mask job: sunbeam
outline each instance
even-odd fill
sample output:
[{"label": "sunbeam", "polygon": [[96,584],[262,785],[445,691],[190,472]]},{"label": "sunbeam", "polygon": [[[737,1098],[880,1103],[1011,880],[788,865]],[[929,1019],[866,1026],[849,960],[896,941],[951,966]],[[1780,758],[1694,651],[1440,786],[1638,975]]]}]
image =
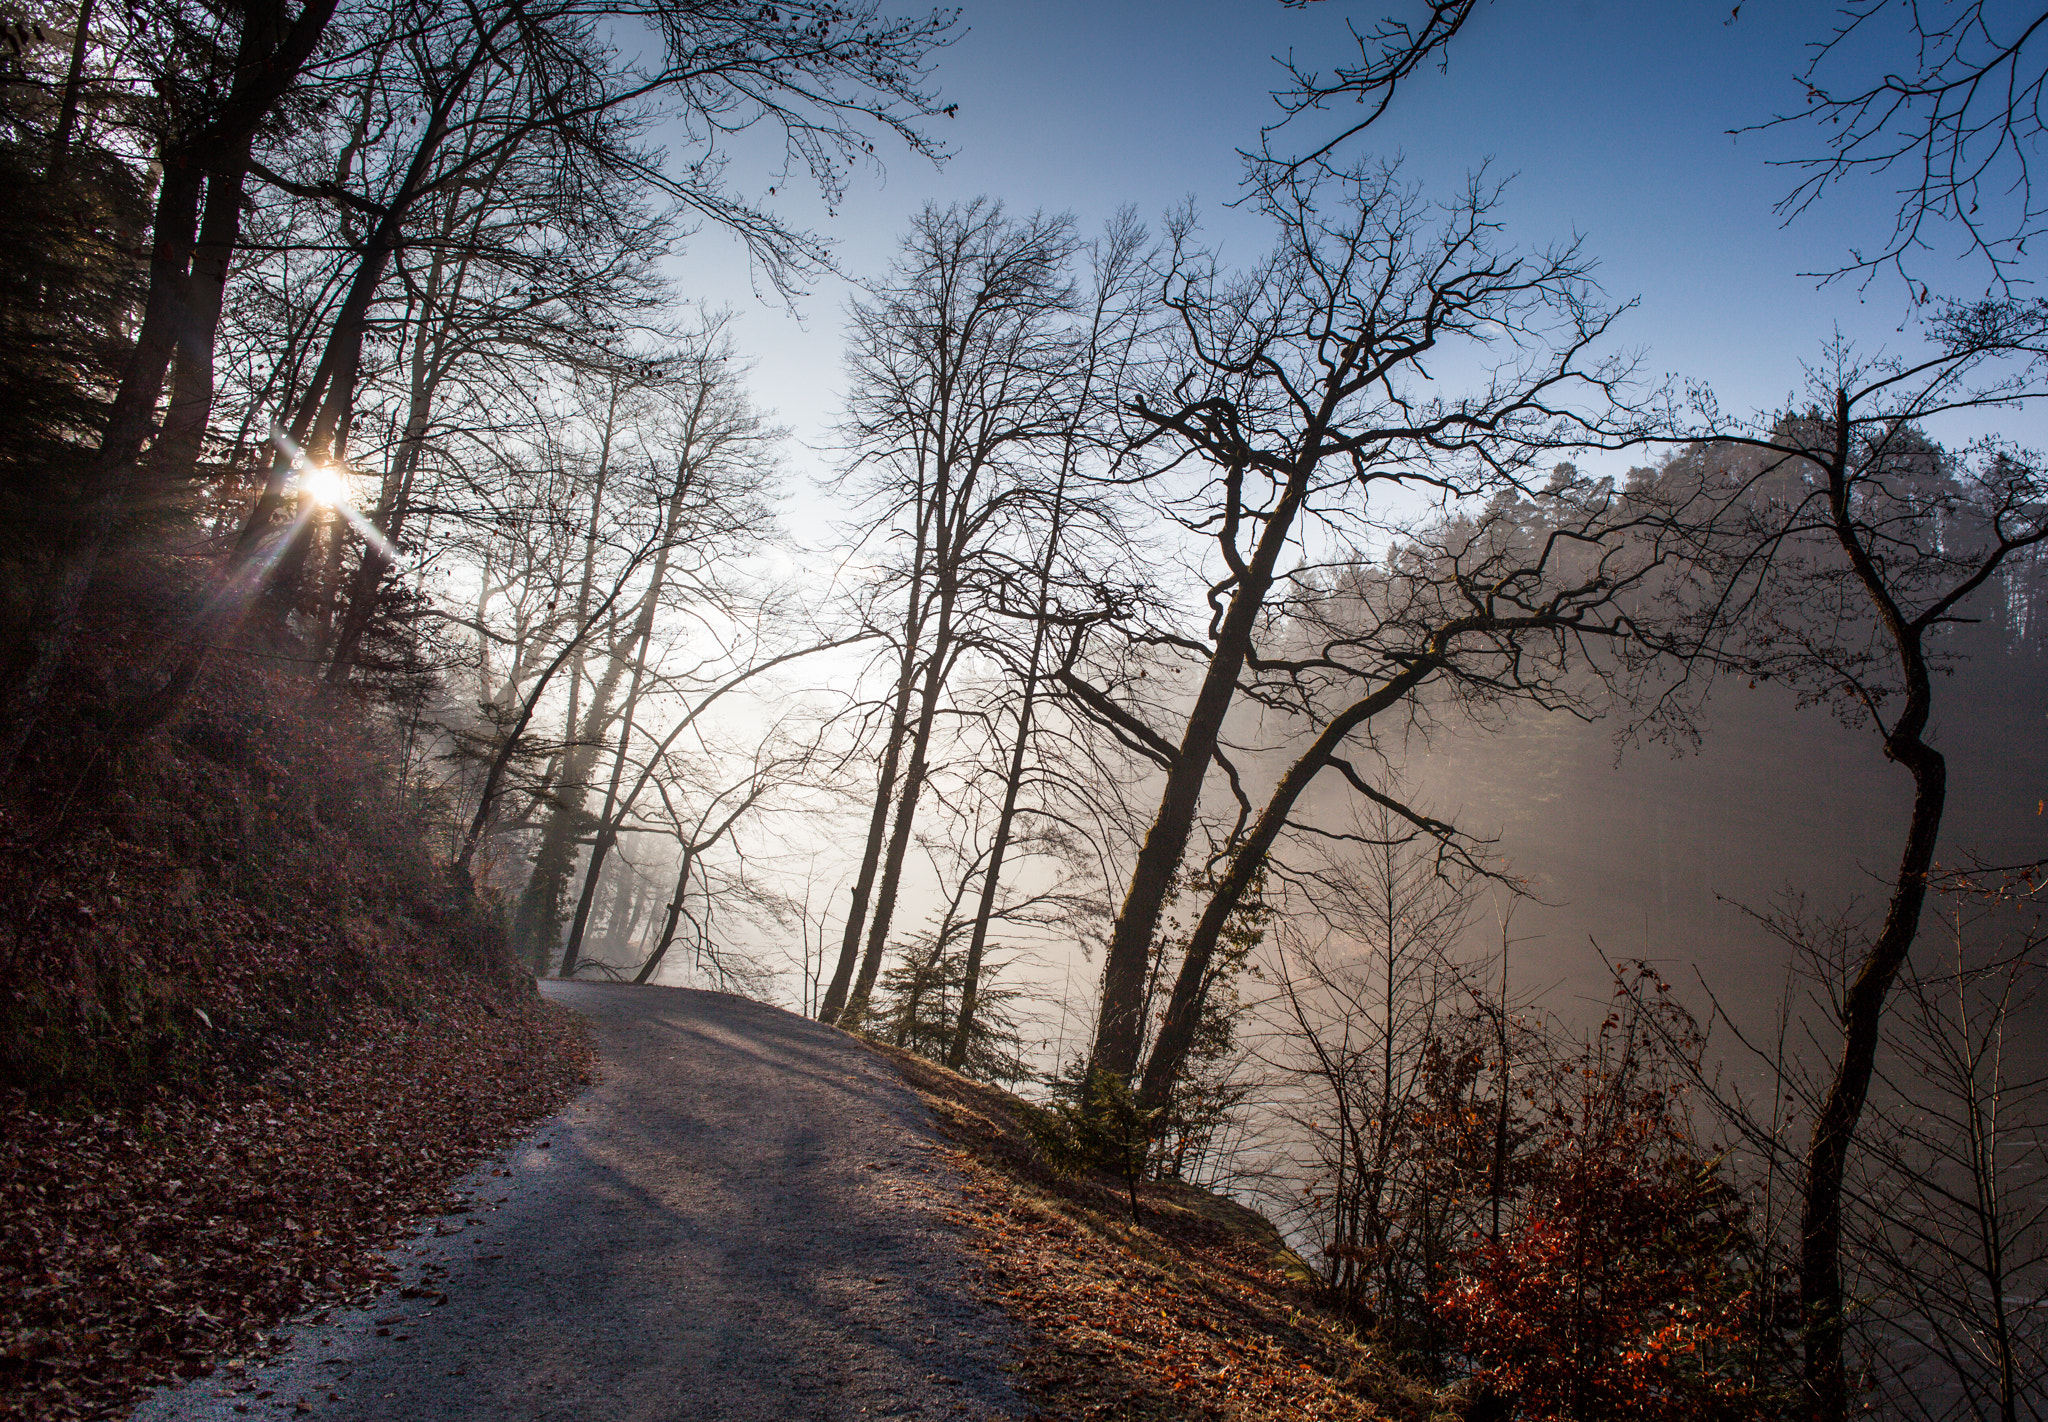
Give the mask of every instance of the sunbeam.
[{"label": "sunbeam", "polygon": [[349,503],[341,502],[332,505],[334,511],[346,519],[352,528],[389,561],[395,564],[399,559],[399,549],[388,537]]}]

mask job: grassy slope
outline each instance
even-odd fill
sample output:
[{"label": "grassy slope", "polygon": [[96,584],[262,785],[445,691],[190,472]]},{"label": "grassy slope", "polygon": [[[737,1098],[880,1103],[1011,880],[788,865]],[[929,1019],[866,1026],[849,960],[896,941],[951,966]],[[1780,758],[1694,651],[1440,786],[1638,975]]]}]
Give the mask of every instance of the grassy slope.
[{"label": "grassy slope", "polygon": [[871,1043],[930,1105],[970,1183],[953,1207],[982,1258],[978,1280],[1033,1336],[1021,1364],[1028,1393],[1047,1422],[1112,1419],[1410,1419],[1455,1418],[1456,1402],[1390,1370],[1354,1333],[1319,1307],[1305,1270],[1264,1217],[1211,1193],[1171,1182],[1141,1188],[1142,1223],[1132,1225],[1120,1181],[1058,1178],[1044,1166],[1029,1136],[1017,1098],[895,1049]]}]

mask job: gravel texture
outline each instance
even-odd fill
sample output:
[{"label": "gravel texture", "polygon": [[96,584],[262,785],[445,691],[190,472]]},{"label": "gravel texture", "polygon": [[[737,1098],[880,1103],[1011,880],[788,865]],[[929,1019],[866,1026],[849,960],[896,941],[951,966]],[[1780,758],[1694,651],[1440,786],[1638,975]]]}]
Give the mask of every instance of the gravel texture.
[{"label": "gravel texture", "polygon": [[404,1285],[365,1309],[340,1310],[293,1328],[282,1354],[150,1396],[135,1411],[137,1422],[304,1415],[383,1422],[509,1418],[617,1422],[695,1419],[989,1418],[1025,1415],[1005,1367],[1018,1334],[997,1309],[968,1293],[961,1237],[937,1207],[961,1185],[942,1157],[926,1110],[886,1064],[844,1035],[779,1010],[720,993],[585,983],[545,983],[547,995],[588,1015],[596,1032],[603,1080],[506,1157],[463,1182],[472,1209],[430,1224],[400,1255]]}]

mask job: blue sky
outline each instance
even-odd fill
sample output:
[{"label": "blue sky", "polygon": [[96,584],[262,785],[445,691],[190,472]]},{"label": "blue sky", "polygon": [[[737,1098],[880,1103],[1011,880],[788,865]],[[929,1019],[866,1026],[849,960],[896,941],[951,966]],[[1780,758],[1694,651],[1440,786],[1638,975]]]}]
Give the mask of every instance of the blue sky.
[{"label": "blue sky", "polygon": [[[1620,343],[1642,352],[1647,370],[1708,381],[1729,411],[1778,406],[1801,384],[1800,365],[1837,326],[1867,348],[1910,349],[1909,303],[1896,277],[1821,287],[1805,273],[1838,265],[1850,247],[1886,236],[1890,195],[1883,180],[1837,190],[1789,227],[1771,210],[1796,179],[1770,161],[1813,149],[1812,132],[1728,133],[1799,105],[1804,44],[1827,31],[1835,11],[1830,3],[1746,4],[1731,23],[1729,3],[1492,0],[1458,39],[1447,73],[1419,72],[1351,153],[1398,157],[1426,192],[1449,194],[1480,163],[1513,180],[1503,210],[1510,243],[1535,246],[1581,233],[1611,299],[1641,301],[1619,327]],[[1272,0],[1012,1],[966,5],[962,36],[937,62],[937,84],[960,113],[933,126],[956,153],[942,168],[885,147],[886,174],[861,173],[836,216],[800,198],[782,209],[831,237],[850,276],[883,270],[908,216],[923,204],[993,195],[1014,209],[1071,211],[1087,229],[1128,203],[1149,221],[1191,195],[1230,255],[1250,261],[1265,243],[1255,215],[1232,207],[1241,170],[1237,155],[1278,112],[1268,95],[1282,76],[1272,57],[1287,52],[1326,65],[1357,55],[1344,21],[1367,26],[1401,0],[1321,0],[1297,11]],[[683,292],[738,311],[737,340],[754,362],[756,397],[796,431],[795,466],[815,473],[827,459],[802,448],[827,440],[840,386],[840,315],[853,288],[828,278],[790,314],[753,296],[742,257],[727,240],[705,232],[673,266]],[[1297,119],[1302,138],[1334,131],[1335,114]],[[1927,264],[1938,292],[1947,263]],[[1958,290],[1976,273],[1954,266]]]}]

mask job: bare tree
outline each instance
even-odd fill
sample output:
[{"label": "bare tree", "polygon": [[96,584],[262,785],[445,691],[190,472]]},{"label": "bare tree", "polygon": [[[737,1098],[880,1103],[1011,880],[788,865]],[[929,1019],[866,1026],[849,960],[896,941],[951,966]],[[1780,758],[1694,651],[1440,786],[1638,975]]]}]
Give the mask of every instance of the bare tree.
[{"label": "bare tree", "polygon": [[1614,491],[1606,481],[1584,481],[1566,466],[1536,498],[1496,497],[1479,516],[1453,519],[1392,549],[1384,571],[1361,569],[1339,580],[1333,595],[1294,610],[1295,647],[1276,640],[1261,656],[1255,690],[1266,704],[1294,713],[1315,730],[1233,845],[1187,948],[1145,1075],[1143,1100],[1156,1105],[1171,1091],[1200,1013],[1209,958],[1231,914],[1290,829],[1320,832],[1294,814],[1322,770],[1336,770],[1353,791],[1432,840],[1446,860],[1478,872],[1482,865],[1454,826],[1408,808],[1363,775],[1345,747],[1369,737],[1376,719],[1407,709],[1426,692],[1466,710],[1510,700],[1554,712],[1593,715],[1595,688],[1609,687],[1625,698],[1635,675],[1660,654],[1683,650],[1675,628],[1648,612],[1704,500],[1689,506]]},{"label": "bare tree", "polygon": [[[263,162],[252,149],[256,132],[310,61],[333,7],[315,4],[289,26],[281,8],[249,16],[232,61],[220,46],[202,75],[166,107],[177,118],[160,196],[151,297],[70,551],[55,572],[9,679],[0,760],[10,765],[41,706],[108,530],[139,493],[125,474],[149,438],[174,346],[194,352],[163,453],[182,468],[211,396],[217,285],[237,244],[242,180],[253,172],[274,189],[335,207],[356,236],[319,349],[295,389],[277,391],[286,433],[238,542],[215,607],[232,610],[255,580],[291,588],[304,561],[308,517],[273,528],[291,498],[290,475],[300,462],[344,459],[369,334],[400,254],[434,232],[436,203],[493,181],[509,161],[552,156],[558,191],[582,224],[607,225],[614,194],[652,190],[664,206],[716,223],[741,238],[778,286],[823,261],[823,247],[776,216],[735,196],[725,181],[721,142],[749,127],[779,131],[789,166],[809,170],[829,200],[839,195],[851,164],[875,162],[871,129],[896,133],[914,152],[942,156],[918,123],[943,111],[924,89],[926,61],[956,20],[949,13],[890,20],[871,5],[636,4],[604,0],[447,11],[396,0],[386,9],[352,13],[347,42],[320,62],[336,73],[367,73],[362,103],[333,110],[355,129],[339,144],[340,166],[298,175]],[[670,169],[640,143],[639,132],[659,114],[681,120],[695,160]],[[601,31],[615,22],[646,24],[661,40],[645,69],[630,67]],[[198,216],[203,173],[221,174],[211,185],[206,224]]]},{"label": "bare tree", "polygon": [[679,847],[675,884],[649,952],[633,976],[634,983],[649,983],[676,941],[679,930],[687,924],[700,944],[709,939],[709,914],[692,914],[688,900],[694,878],[704,877],[703,859],[722,841],[736,837],[739,824],[778,791],[805,775],[816,752],[816,744],[786,744],[780,735],[772,733],[762,739],[745,776],[704,796],[692,819],[674,804],[668,786],[660,786],[665,805],[670,809]]},{"label": "bare tree", "polygon": [[657,539],[649,539],[631,554],[602,601],[588,616],[572,626],[553,657],[538,671],[519,706],[516,716],[500,739],[479,793],[477,808],[454,864],[457,874],[467,876],[474,855],[492,821],[498,795],[507,770],[521,749],[522,740],[554,676],[585,646],[593,630],[604,624],[606,616],[627,590],[642,564],[656,553]]},{"label": "bare tree", "polygon": [[[655,655],[657,622],[687,627],[706,619],[752,621],[757,613],[754,593],[728,572],[773,536],[774,524],[763,495],[771,476],[769,450],[779,434],[745,403],[731,351],[713,330],[695,347],[645,364],[635,376],[611,382],[592,403],[599,446],[592,510],[597,513],[609,483],[615,501],[653,520],[656,550],[631,612],[593,681],[587,705],[578,708],[583,662],[572,680],[561,766],[519,915],[522,933],[537,962],[551,959],[559,932],[561,899],[589,824],[584,805],[604,744],[618,728],[600,821],[611,818],[627,767],[644,694],[658,690],[661,674]],[[588,602],[592,547],[587,542],[577,605]]]},{"label": "bare tree", "polygon": [[2040,1418],[2047,1411],[2048,1205],[2035,1188],[2048,1176],[2048,1076],[2030,1051],[2024,1022],[2037,1010],[2044,942],[2034,884],[1995,873],[1946,876],[1938,917],[1948,951],[1945,962],[1907,966],[1874,1089],[1887,1106],[1884,1127],[1870,1135],[1871,1168],[1855,1245],[1869,1289],[1860,1323],[1883,1375],[1879,1384],[1890,1405],[1928,1417]]},{"label": "bare tree", "polygon": [[[1091,283],[1085,301],[1086,337],[1077,343],[1067,397],[1069,407],[1044,505],[1042,529],[1022,529],[1024,556],[1014,576],[1003,576],[997,610],[1028,613],[1028,643],[1013,669],[1015,722],[992,840],[963,965],[958,1016],[944,1059],[950,1068],[962,1070],[974,1035],[984,956],[1010,846],[1020,815],[1030,813],[1024,799],[1043,700],[1056,689],[1053,662],[1062,632],[1086,623],[1105,601],[1084,570],[1062,571],[1077,549],[1088,564],[1114,554],[1123,540],[1114,504],[1096,491],[1075,488],[1095,430],[1110,426],[1104,415],[1117,398],[1133,346],[1144,336],[1146,235],[1127,214],[1117,219],[1090,249]],[[1041,763],[1036,776],[1047,793],[1058,773]],[[1028,596],[1026,608],[1004,608],[1009,596]]]},{"label": "bare tree", "polygon": [[1403,1223],[1430,1220],[1420,1195],[1436,1186],[1418,1139],[1432,1045],[1459,1034],[1458,1018],[1472,1007],[1468,971],[1457,949],[1473,908],[1469,882],[1440,874],[1430,839],[1384,806],[1374,806],[1353,816],[1354,841],[1330,845],[1312,873],[1300,877],[1299,893],[1311,911],[1282,936],[1274,967],[1282,1018],[1268,1049],[1296,1079],[1313,1085],[1295,1112],[1318,1147],[1317,1174],[1308,1184],[1310,1224],[1325,1256],[1325,1287],[1368,1315],[1391,1346],[1404,1353],[1427,1326],[1425,1302],[1448,1250],[1448,1241],[1409,1237]]},{"label": "bare tree", "polygon": [[1898,178],[1893,231],[1871,249],[1853,249],[1845,267],[1814,274],[1832,278],[1893,268],[1925,304],[1932,293],[1908,268],[1923,256],[1937,254],[1959,232],[1969,254],[1982,260],[1991,287],[2010,297],[2029,240],[2040,235],[2048,204],[2034,195],[2032,179],[2044,130],[2044,83],[2048,83],[2048,11],[2037,6],[1999,7],[1975,0],[1932,7],[1904,0],[1854,0],[1838,7],[1831,32],[1808,45],[1808,60],[1798,76],[1807,106],[1758,125],[1762,129],[1793,128],[1820,136],[1822,153],[1780,161],[1807,173],[1776,207],[1788,220],[1803,213],[1830,188],[1853,178]]},{"label": "bare tree", "polygon": [[854,887],[841,955],[819,1014],[825,1020],[860,1019],[879,973],[922,797],[947,678],[975,636],[970,581],[974,563],[1028,506],[1018,469],[1040,445],[1058,442],[1072,351],[1068,328],[1073,295],[1067,269],[1076,245],[1070,219],[1041,216],[1013,220],[995,203],[979,200],[966,206],[920,213],[888,286],[852,309],[851,359],[855,376],[847,431],[872,517],[867,537],[904,543],[896,583],[903,599],[894,710],[887,731],[869,837]]},{"label": "bare tree", "polygon": [[[334,687],[346,682],[377,607],[377,597],[420,498],[440,441],[506,407],[506,390],[524,380],[581,378],[610,388],[615,405],[622,385],[657,379],[674,363],[617,348],[604,328],[644,320],[667,293],[648,268],[649,257],[669,244],[668,225],[655,215],[633,216],[631,202],[614,197],[600,223],[565,186],[518,179],[551,176],[545,164],[512,163],[509,157],[476,183],[434,197],[418,244],[394,255],[395,275],[406,293],[407,315],[384,389],[359,395],[358,425],[373,417],[379,394],[386,398],[395,439],[382,450],[364,449],[370,460],[382,454],[385,468],[375,505],[368,512],[357,570],[319,613],[322,627],[332,627],[325,678]],[[556,213],[544,228],[576,234],[563,244],[534,239],[536,214]],[[683,344],[716,344],[709,333]]]},{"label": "bare tree", "polygon": [[[1852,179],[1896,179],[1892,231],[1874,246],[1852,248],[1846,264],[1807,273],[1828,280],[1893,268],[1922,305],[1935,295],[1911,269],[1924,257],[1944,255],[1958,233],[1965,253],[1980,260],[1991,291],[2012,298],[2028,240],[2040,236],[2048,204],[2034,194],[2033,179],[2044,131],[2044,85],[2048,85],[2048,10],[2027,3],[2005,8],[1973,0],[1931,7],[1915,0],[1850,0],[1837,6],[1828,32],[1810,42],[1794,77],[1806,104],[1737,132],[1785,130],[1815,135],[1820,152],[1773,161],[1806,173],[1775,209],[1790,222],[1832,189]],[[1447,67],[1450,45],[1479,9],[1478,0],[1421,0],[1407,15],[1386,16],[1369,29],[1350,26],[1358,62],[1322,69],[1285,57],[1286,86],[1273,94],[1284,116],[1262,131],[1259,149],[1245,153],[1252,185],[1268,191],[1336,152],[1384,115],[1399,88],[1424,66]],[[1297,119],[1344,103],[1365,111],[1297,149],[1280,148],[1277,140]],[[1740,3],[1732,7],[1729,23],[1740,20]],[[1281,0],[1296,8],[1310,0]]]},{"label": "bare tree", "polygon": [[[1418,69],[1434,61],[1440,69],[1447,66],[1446,49],[1478,7],[1479,0],[1425,0],[1418,20],[1386,16],[1364,31],[1347,21],[1347,27],[1358,52],[1357,64],[1337,64],[1327,73],[1297,62],[1291,54],[1282,61],[1288,84],[1273,95],[1284,117],[1261,130],[1259,150],[1244,153],[1254,185],[1269,190],[1283,186],[1328,158],[1385,114],[1397,89]],[[1275,137],[1297,118],[1346,101],[1367,111],[1332,135],[1297,153],[1276,152]],[[1281,0],[1288,8],[1304,8],[1312,0]]]},{"label": "bare tree", "polygon": [[[605,809],[595,824],[578,901],[563,948],[559,975],[573,977],[607,857],[618,843],[643,794],[658,781],[672,748],[690,731],[701,730],[700,721],[720,702],[795,660],[837,649],[860,640],[860,635],[812,640],[787,636],[779,648],[753,627],[697,669],[700,679],[686,689],[679,686],[680,714],[641,759],[639,774],[626,786],[622,769],[608,792]],[[630,751],[631,725],[622,737],[622,750]],[[716,673],[704,675],[708,666],[717,666]],[[619,766],[631,764],[622,753]]]},{"label": "bare tree", "polygon": [[[2038,884],[2030,873],[1975,866],[1935,872],[1930,889],[1947,954],[1935,955],[1930,943],[1901,969],[1875,1054],[1867,1116],[1842,1181],[1843,1366],[1865,1405],[1895,1415],[1935,1418],[2041,1416],[2041,1270],[2048,1261],[2048,1215],[2026,1182],[2048,1166],[2040,1151],[2048,1094],[2036,1056],[2014,1030],[2035,1002],[2042,965]],[[1809,1174],[1800,1123],[1820,1117],[1836,1085],[1829,1069],[1846,1000],[1857,984],[1872,926],[1857,903],[1819,909],[1791,889],[1750,917],[1791,951],[1783,1000],[1766,1036],[1744,1027],[1713,993],[1715,1016],[1755,1068],[1753,1087],[1742,1088],[1744,1073],[1695,1076],[1736,1144],[1730,1153],[1754,1203],[1760,1275],[1796,1275],[1803,1260],[1802,1217],[1783,1218],[1778,1199],[1798,1201]],[[1796,1341],[1808,1331],[1772,1303],[1763,1330]]]},{"label": "bare tree", "polygon": [[[1167,372],[1131,408],[1158,457],[1160,486],[1185,469],[1197,476],[1161,499],[1187,530],[1212,543],[1219,566],[1204,593],[1207,627],[1160,637],[1196,669],[1198,685],[1177,738],[1137,729],[1166,767],[1161,799],[1132,873],[1107,956],[1093,1064],[1127,1079],[1138,1067],[1145,968],[1163,904],[1189,842],[1207,777],[1243,677],[1262,668],[1297,610],[1314,600],[1317,559],[1325,548],[1348,560],[1376,535],[1365,501],[1377,489],[1405,488],[1457,496],[1513,487],[1542,451],[1569,444],[1622,444],[1645,437],[1650,422],[1613,404],[1629,373],[1626,364],[1585,360],[1613,318],[1594,303],[1586,262],[1575,247],[1517,257],[1494,249],[1493,191],[1476,182],[1438,214],[1386,169],[1305,178],[1266,199],[1279,244],[1258,270],[1233,278],[1197,249],[1188,226],[1177,231],[1165,298],[1181,329]],[[1354,689],[1323,706],[1302,697],[1319,741],[1233,873],[1240,886],[1255,871],[1303,784],[1330,761],[1346,735],[1439,671],[1468,614],[1479,637],[1506,629],[1493,620],[1550,613],[1486,601],[1445,614],[1444,642],[1419,641],[1368,667],[1309,656],[1301,672]],[[1469,354],[1492,367],[1472,390],[1458,395],[1437,388],[1427,370]],[[1518,600],[1534,568],[1499,585]],[[1307,559],[1298,573],[1283,569],[1288,554]]]},{"label": "bare tree", "polygon": [[1727,444],[1758,451],[1763,461],[1744,472],[1717,465],[1707,477],[1748,486],[1740,503],[1746,514],[1712,555],[1723,562],[1728,591],[1712,613],[1740,631],[1751,675],[1779,678],[1878,735],[1884,756],[1911,775],[1912,801],[1882,924],[1862,949],[1839,1007],[1839,1056],[1813,1121],[1803,1184],[1800,1283],[1807,1328],[1807,1379],[1825,1418],[1845,1417],[1851,1404],[1843,1350],[1844,1184],[1876,1063],[1889,998],[1917,938],[1947,800],[1947,760],[1929,738],[1936,675],[1948,661],[1943,630],[1969,615],[1971,599],[1995,585],[2000,569],[2048,540],[2048,484],[2037,458],[1991,440],[1953,458],[1924,438],[1918,423],[1946,414],[1991,408],[2040,394],[2028,375],[2043,354],[2048,318],[2031,305],[1987,303],[1949,309],[1935,328],[1936,348],[1921,360],[1862,359],[1838,341],[1812,371],[1813,402],[1752,428],[1717,430]]}]

